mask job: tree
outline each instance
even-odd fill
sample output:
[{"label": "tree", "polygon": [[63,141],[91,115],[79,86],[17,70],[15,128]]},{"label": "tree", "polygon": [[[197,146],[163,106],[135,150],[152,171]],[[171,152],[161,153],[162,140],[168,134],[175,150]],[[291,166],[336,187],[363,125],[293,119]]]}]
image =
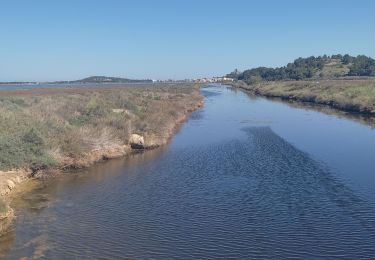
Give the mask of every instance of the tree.
[{"label": "tree", "polygon": [[353,61],[353,63],[348,74],[352,76],[375,76],[375,60],[369,57],[362,55],[358,55]]},{"label": "tree", "polygon": [[355,58],[347,54],[345,54],[342,58],[342,60],[341,60],[343,64],[348,65],[346,64],[352,63]]},{"label": "tree", "polygon": [[226,75],[226,77],[235,79],[239,79],[238,78],[241,74],[241,72],[237,69],[234,70],[234,71]]}]

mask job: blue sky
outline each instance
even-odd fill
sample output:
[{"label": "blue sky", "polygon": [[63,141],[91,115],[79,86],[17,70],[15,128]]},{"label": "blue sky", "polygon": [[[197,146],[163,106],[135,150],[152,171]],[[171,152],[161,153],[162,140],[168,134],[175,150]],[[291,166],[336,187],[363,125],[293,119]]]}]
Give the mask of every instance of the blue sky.
[{"label": "blue sky", "polygon": [[316,0],[312,1],[292,0],[265,0],[261,1],[239,0],[128,0],[66,0],[62,1],[40,0],[0,0],[0,81],[30,80],[35,81],[76,79],[92,75],[102,75],[134,78],[173,79],[192,78],[225,74],[236,68],[241,70],[259,66],[280,66],[299,57],[325,54],[348,53],[354,55],[363,54],[375,57],[375,1]]}]

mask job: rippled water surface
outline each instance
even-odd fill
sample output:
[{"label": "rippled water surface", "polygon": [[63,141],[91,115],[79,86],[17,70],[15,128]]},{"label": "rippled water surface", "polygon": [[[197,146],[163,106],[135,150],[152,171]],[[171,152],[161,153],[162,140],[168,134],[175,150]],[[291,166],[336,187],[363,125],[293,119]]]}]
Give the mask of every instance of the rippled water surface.
[{"label": "rippled water surface", "polygon": [[181,258],[186,259],[293,258],[308,259],[313,258],[368,259],[375,258],[375,131],[370,127],[351,120],[310,110],[293,107],[287,104],[254,97],[219,86],[202,89],[206,99],[204,108],[194,113],[167,147],[125,160],[117,160],[101,164],[85,172],[73,173],[38,184],[37,188],[13,201],[18,217],[9,233],[2,237],[0,243],[0,251],[7,259],[17,259],[21,257],[55,259],[116,259],[123,258],[146,259],[162,259]]}]

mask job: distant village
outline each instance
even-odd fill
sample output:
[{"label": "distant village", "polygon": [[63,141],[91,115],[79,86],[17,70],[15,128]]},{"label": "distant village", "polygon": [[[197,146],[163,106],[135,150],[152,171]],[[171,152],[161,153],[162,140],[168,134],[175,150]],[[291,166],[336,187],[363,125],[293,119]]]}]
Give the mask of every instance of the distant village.
[{"label": "distant village", "polygon": [[205,78],[195,79],[175,80],[171,80],[173,79],[167,80],[153,80],[152,79],[153,83],[157,83],[176,82],[187,82],[206,83],[218,83],[233,82],[234,80],[233,78],[223,77],[209,77]]},{"label": "distant village", "polygon": [[211,78],[204,78],[195,80],[196,82],[203,83],[214,83],[231,82],[235,80],[233,78],[223,77],[213,77]]},{"label": "distant village", "polygon": [[150,80],[152,79],[142,80],[128,79],[111,77],[99,76],[93,76],[88,78],[72,81],[65,81],[43,82],[0,82],[0,85],[30,85],[53,84],[82,84],[86,83],[105,84],[118,84],[125,83],[123,84],[146,83],[172,83],[185,82],[208,83],[218,83],[233,82],[234,80],[233,78],[223,77],[208,77],[197,79],[193,79],[175,80],[171,79],[167,80]]}]

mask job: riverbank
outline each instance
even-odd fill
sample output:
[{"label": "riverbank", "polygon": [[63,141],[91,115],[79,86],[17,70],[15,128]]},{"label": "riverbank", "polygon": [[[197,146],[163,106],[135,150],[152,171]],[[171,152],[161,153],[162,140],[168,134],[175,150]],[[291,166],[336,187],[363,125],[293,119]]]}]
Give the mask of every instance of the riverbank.
[{"label": "riverbank", "polygon": [[122,157],[144,150],[156,148],[167,143],[179,125],[186,120],[188,113],[195,110],[203,105],[203,99],[200,94],[198,85],[190,84],[161,85],[149,86],[103,87],[67,89],[45,89],[6,91],[0,93],[0,120],[3,127],[0,130],[0,192],[4,206],[0,216],[1,230],[5,230],[13,216],[12,211],[7,204],[7,195],[17,189],[17,185],[30,178],[49,177],[61,172],[73,169],[89,167],[95,163],[113,158]]},{"label": "riverbank", "polygon": [[333,108],[348,112],[364,114],[372,116],[375,116],[375,78],[365,78],[363,79],[347,79],[325,80],[293,81],[277,81],[263,82],[251,85],[246,84],[245,82],[239,81],[229,84],[235,87],[249,91],[257,95],[268,97],[275,97],[287,100],[292,100],[301,102],[305,102],[323,105],[327,105]]}]

